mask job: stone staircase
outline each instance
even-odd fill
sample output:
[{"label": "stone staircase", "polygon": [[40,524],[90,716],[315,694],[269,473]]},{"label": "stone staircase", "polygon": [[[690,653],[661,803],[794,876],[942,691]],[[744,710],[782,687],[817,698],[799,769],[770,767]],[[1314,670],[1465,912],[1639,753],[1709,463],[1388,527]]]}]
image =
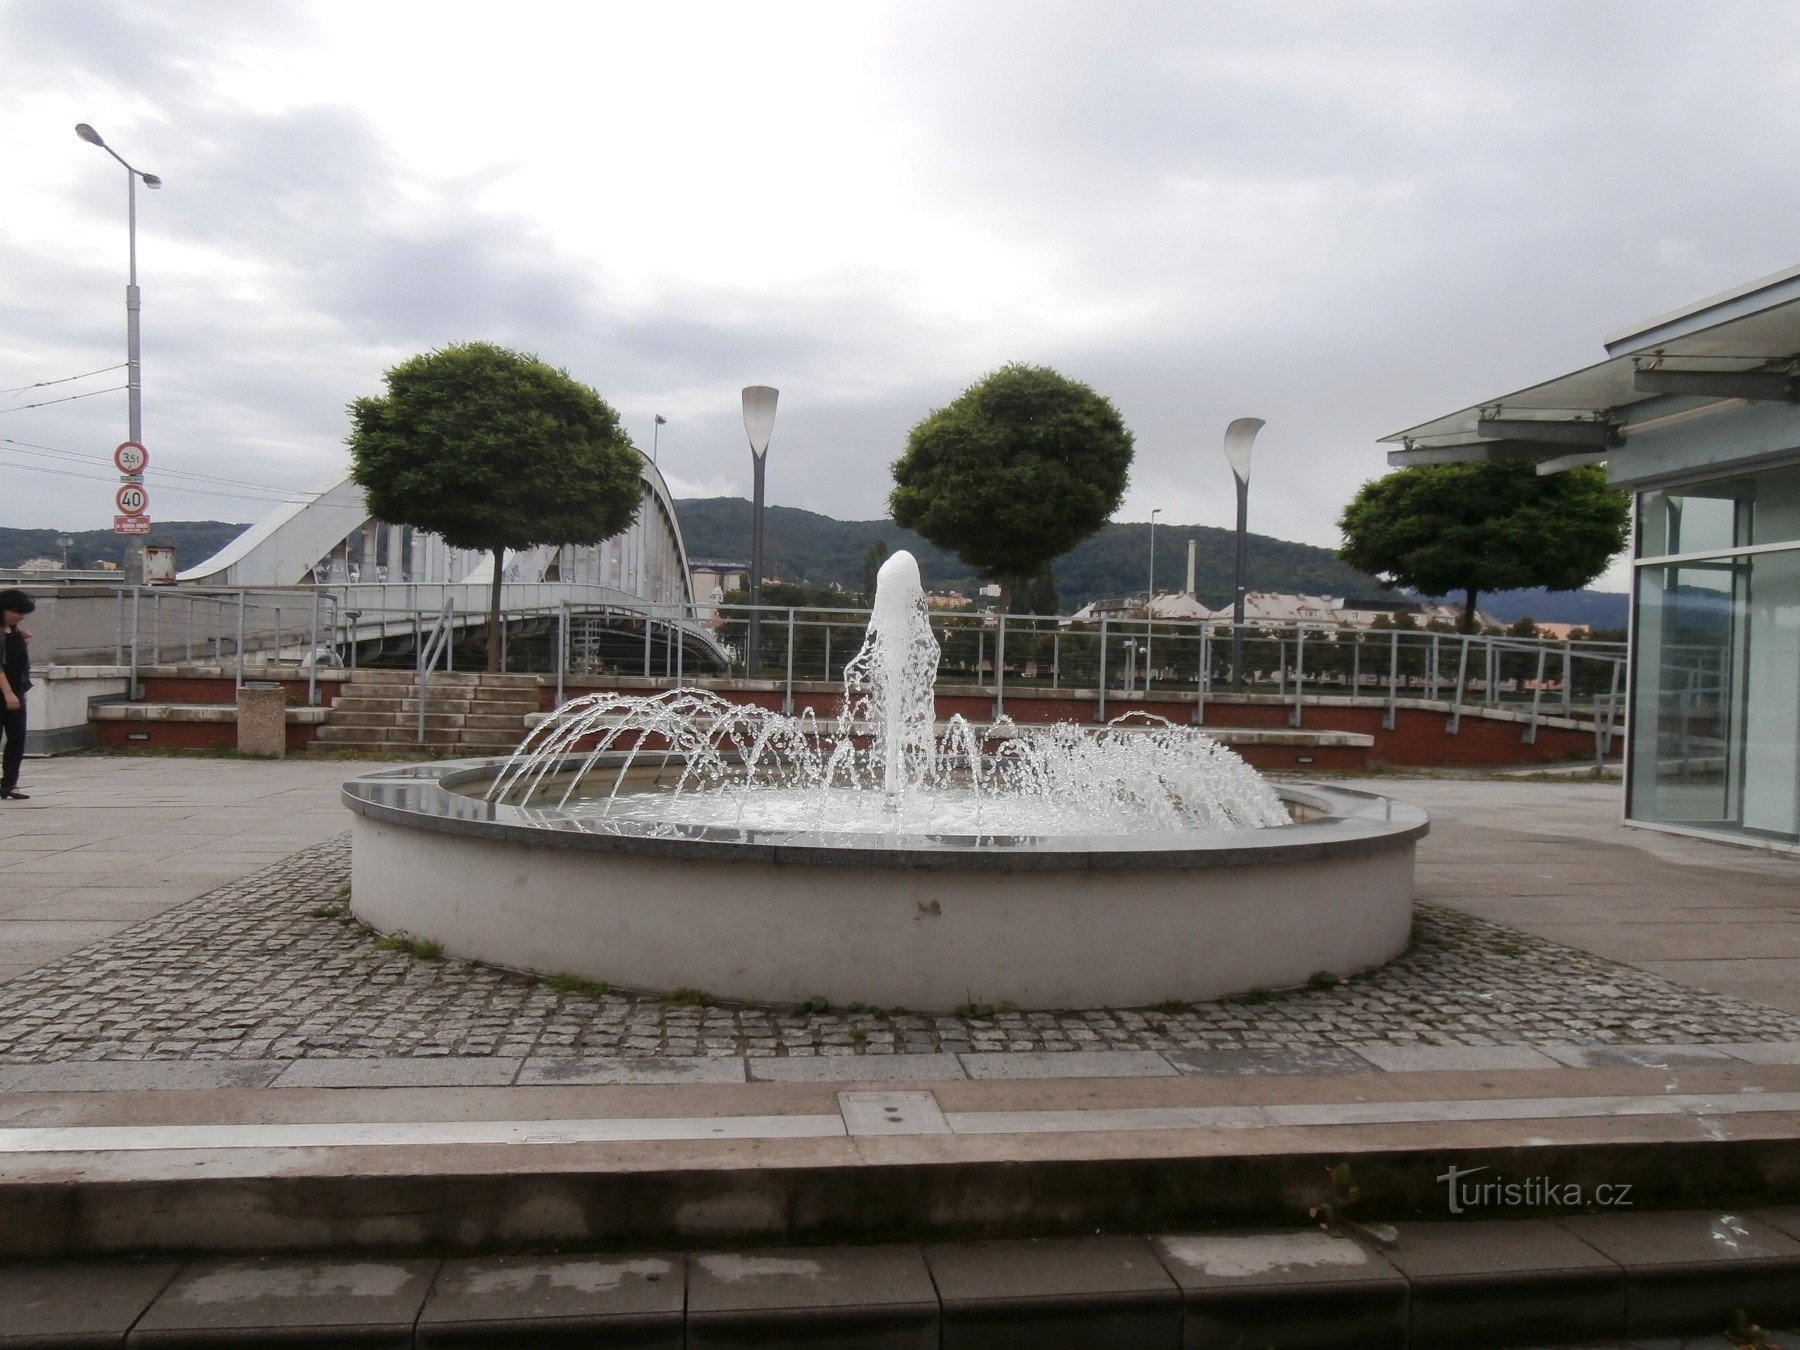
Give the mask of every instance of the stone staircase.
[{"label": "stone staircase", "polygon": [[527,717],[538,712],[540,680],[536,676],[438,672],[431,677],[427,693],[423,744],[419,740],[419,683],[412,671],[360,670],[353,674],[316,734],[315,745],[322,748],[373,753],[451,757],[505,754],[515,749],[528,730]]}]

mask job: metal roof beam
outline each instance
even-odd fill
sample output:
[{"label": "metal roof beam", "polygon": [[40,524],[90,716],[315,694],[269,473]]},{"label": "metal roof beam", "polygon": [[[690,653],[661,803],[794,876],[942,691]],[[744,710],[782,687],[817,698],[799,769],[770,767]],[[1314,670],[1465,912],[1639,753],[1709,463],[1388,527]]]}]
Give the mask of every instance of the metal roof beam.
[{"label": "metal roof beam", "polygon": [[1624,442],[1616,427],[1605,421],[1587,420],[1579,421],[1496,417],[1482,416],[1477,423],[1477,431],[1484,436],[1550,445],[1565,445],[1598,448],[1615,448]]},{"label": "metal roof beam", "polygon": [[1633,376],[1633,388],[1639,392],[1654,394],[1669,394],[1762,401],[1800,402],[1800,378],[1788,372],[1765,370],[1728,371],[1675,370],[1663,367],[1637,369]]},{"label": "metal roof beam", "polygon": [[1551,453],[1552,448],[1543,444],[1514,440],[1490,440],[1451,445],[1429,446],[1412,446],[1387,452],[1387,463],[1393,467],[1503,461],[1530,461],[1541,460]]}]

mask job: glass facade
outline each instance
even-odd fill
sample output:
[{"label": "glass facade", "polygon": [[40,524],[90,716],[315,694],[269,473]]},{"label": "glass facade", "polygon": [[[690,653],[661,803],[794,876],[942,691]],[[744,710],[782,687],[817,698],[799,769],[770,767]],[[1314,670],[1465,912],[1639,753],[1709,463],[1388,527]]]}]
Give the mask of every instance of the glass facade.
[{"label": "glass facade", "polygon": [[1628,815],[1634,821],[1791,844],[1800,843],[1800,464],[1688,483],[1639,494]]}]

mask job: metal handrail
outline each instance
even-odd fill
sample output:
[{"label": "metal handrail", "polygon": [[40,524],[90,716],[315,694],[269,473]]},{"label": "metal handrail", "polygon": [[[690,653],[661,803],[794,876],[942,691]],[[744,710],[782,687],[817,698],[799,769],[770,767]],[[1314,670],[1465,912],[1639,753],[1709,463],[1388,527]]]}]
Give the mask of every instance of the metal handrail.
[{"label": "metal handrail", "polygon": [[426,737],[426,711],[430,682],[439,654],[446,656],[446,670],[453,668],[453,648],[451,639],[454,631],[455,610],[451,601],[446,599],[435,624],[416,653],[418,702],[416,743],[424,745]]}]

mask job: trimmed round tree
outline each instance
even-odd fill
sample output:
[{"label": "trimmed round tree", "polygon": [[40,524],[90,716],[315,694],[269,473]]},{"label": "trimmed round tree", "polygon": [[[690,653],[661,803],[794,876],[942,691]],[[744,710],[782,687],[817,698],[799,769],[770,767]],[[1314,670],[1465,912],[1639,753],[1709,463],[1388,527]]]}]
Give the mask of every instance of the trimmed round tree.
[{"label": "trimmed round tree", "polygon": [[1345,540],[1337,555],[1351,566],[1429,595],[1464,594],[1461,631],[1473,633],[1478,596],[1484,592],[1534,587],[1572,591],[1593,582],[1628,541],[1629,502],[1624,493],[1607,485],[1602,467],[1590,465],[1540,477],[1531,462],[1499,461],[1408,467],[1363,485],[1338,520]]},{"label": "trimmed round tree", "polygon": [[1000,611],[1010,610],[1014,587],[1099,529],[1118,507],[1127,484],[1134,440],[1111,402],[1087,386],[1048,368],[1014,363],[989,374],[912,428],[904,454],[891,465],[895,484],[889,502],[892,518],[1000,583]]},{"label": "trimmed round tree", "polygon": [[641,496],[639,459],[613,410],[595,391],[535,357],[485,342],[470,342],[415,356],[386,372],[386,395],[356,399],[350,406],[352,477],[363,489],[373,516],[435,533],[457,548],[487,552],[494,557],[487,644],[487,669],[496,672],[500,663],[499,605],[505,552],[540,545],[593,544],[614,536],[634,522]]}]

